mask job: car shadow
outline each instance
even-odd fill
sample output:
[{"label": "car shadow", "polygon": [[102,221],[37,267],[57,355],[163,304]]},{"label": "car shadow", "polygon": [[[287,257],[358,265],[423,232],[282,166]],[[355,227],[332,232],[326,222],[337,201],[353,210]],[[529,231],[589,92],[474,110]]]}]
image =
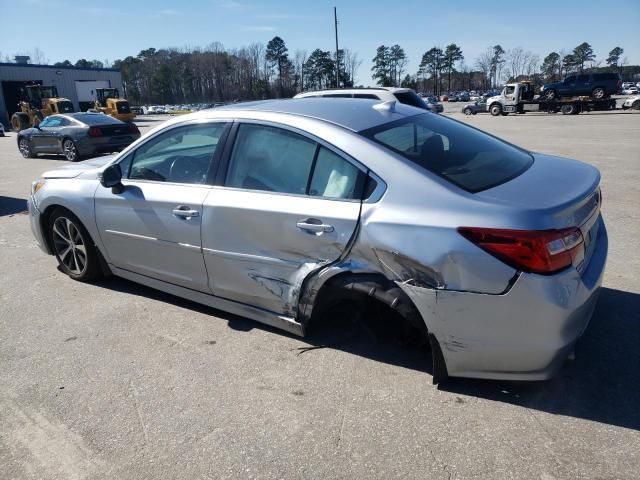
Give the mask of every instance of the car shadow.
[{"label": "car shadow", "polygon": [[[640,294],[603,288],[593,319],[576,347],[576,360],[567,362],[557,377],[547,381],[535,382],[493,381],[458,378],[449,378],[437,386],[442,391],[502,402],[544,412],[589,420],[640,431]],[[298,339],[307,344],[291,352],[296,355],[312,355],[316,349],[330,348],[400,367],[432,374],[431,354],[427,348],[414,342],[388,322],[388,317],[368,313],[366,320],[350,318],[346,315],[327,316],[312,328],[304,339]],[[292,338],[299,338],[284,331],[241,317],[217,310],[116,277],[108,277],[95,284],[101,287],[158,300],[225,320],[230,328],[243,332],[256,328]]]},{"label": "car shadow", "polygon": [[0,196],[0,217],[9,215],[13,215],[18,213],[22,213],[27,211],[27,200],[25,199],[10,197]]}]

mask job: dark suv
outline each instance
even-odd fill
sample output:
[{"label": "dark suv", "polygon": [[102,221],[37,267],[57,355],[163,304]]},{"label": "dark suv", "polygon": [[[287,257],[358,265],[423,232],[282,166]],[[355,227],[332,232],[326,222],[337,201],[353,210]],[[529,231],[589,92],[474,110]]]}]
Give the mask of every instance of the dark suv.
[{"label": "dark suv", "polygon": [[541,90],[541,95],[548,100],[565,96],[590,96],[595,99],[602,99],[618,92],[621,85],[621,80],[619,74],[615,73],[591,73],[587,74],[581,74],[571,75],[565,78],[564,81],[544,85]]}]

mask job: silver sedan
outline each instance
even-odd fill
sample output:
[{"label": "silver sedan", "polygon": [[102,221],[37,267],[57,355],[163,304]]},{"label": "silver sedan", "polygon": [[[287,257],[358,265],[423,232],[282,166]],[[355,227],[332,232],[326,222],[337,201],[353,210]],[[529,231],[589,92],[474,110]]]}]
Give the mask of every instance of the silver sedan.
[{"label": "silver sedan", "polygon": [[434,364],[434,383],[452,376],[523,380],[545,380],[557,372],[588,324],[596,303],[607,257],[607,234],[600,212],[599,171],[578,161],[529,152],[451,119],[393,102],[312,98],[249,103],[181,116],[156,128],[115,157],[102,157],[48,172],[33,183],[29,206],[32,230],[42,250],[57,257],[61,270],[76,280],[89,281],[111,274],[302,335],[327,312],[329,306],[340,302],[384,304],[429,341]]}]

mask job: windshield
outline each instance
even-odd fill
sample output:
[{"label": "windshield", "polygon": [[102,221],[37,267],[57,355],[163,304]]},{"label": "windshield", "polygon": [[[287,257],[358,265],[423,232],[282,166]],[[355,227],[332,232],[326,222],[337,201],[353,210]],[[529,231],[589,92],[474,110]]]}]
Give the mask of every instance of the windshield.
[{"label": "windshield", "polygon": [[423,168],[472,193],[482,191],[505,182],[521,174],[532,164],[533,160],[530,154],[518,148],[473,128],[438,115],[423,114],[399,120],[366,130],[360,133],[410,160]]}]

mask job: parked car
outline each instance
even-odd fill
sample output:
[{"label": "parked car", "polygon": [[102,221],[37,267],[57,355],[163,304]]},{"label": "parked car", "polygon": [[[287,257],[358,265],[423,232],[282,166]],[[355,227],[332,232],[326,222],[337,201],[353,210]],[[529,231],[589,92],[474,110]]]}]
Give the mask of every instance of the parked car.
[{"label": "parked car", "polygon": [[466,115],[474,115],[478,113],[483,113],[487,112],[487,99],[480,99],[475,102],[466,104],[461,111]]},{"label": "parked car", "polygon": [[628,87],[621,92],[624,95],[636,95],[639,93],[639,89],[638,88],[634,86],[629,86],[631,87]]},{"label": "parked car", "polygon": [[625,110],[629,109],[640,110],[640,96],[633,96],[626,99],[625,100],[622,106],[622,109]]},{"label": "parked car", "polygon": [[379,87],[377,88],[335,89],[314,91],[297,94],[294,98],[351,98],[371,100],[390,101],[397,101],[404,104],[432,111],[438,113],[443,111],[443,106],[435,102],[425,102],[414,90],[407,88],[385,87]]},{"label": "parked car", "polygon": [[470,95],[466,92],[460,92],[462,93],[458,94],[458,100],[464,102],[469,102],[470,100]]},{"label": "parked car", "polygon": [[105,114],[84,112],[52,115],[44,118],[38,126],[20,131],[17,137],[18,148],[24,158],[33,158],[42,153],[64,155],[68,161],[77,161],[85,157],[101,153],[119,152],[128,146],[141,136],[136,124],[123,122]]},{"label": "parked car", "polygon": [[541,96],[548,100],[553,100],[554,98],[566,96],[590,96],[595,99],[602,99],[617,93],[621,86],[620,74],[614,73],[588,73],[567,76],[562,82],[557,82],[543,85],[541,89]]},{"label": "parked car", "polygon": [[455,102],[459,101],[459,98],[457,94],[453,93],[450,93],[447,95],[449,103],[450,102]]},{"label": "parked car", "polygon": [[304,336],[311,322],[319,322],[342,305],[354,305],[357,311],[370,301],[390,307],[418,333],[428,335],[434,362],[434,382],[452,376],[518,380],[543,380],[553,375],[572,352],[595,308],[607,256],[607,234],[600,212],[600,173],[592,165],[524,150],[454,120],[399,103],[367,100],[308,98],[246,103],[181,116],[164,123],[116,156],[99,158],[46,173],[33,183],[28,203],[31,228],[42,250],[56,256],[61,271],[78,281],[94,280],[106,272]]},{"label": "parked car", "polygon": [[423,97],[423,100],[430,111],[437,113],[442,113],[444,109],[443,105],[439,102],[438,101],[437,97],[433,96],[429,96],[427,97]]}]

